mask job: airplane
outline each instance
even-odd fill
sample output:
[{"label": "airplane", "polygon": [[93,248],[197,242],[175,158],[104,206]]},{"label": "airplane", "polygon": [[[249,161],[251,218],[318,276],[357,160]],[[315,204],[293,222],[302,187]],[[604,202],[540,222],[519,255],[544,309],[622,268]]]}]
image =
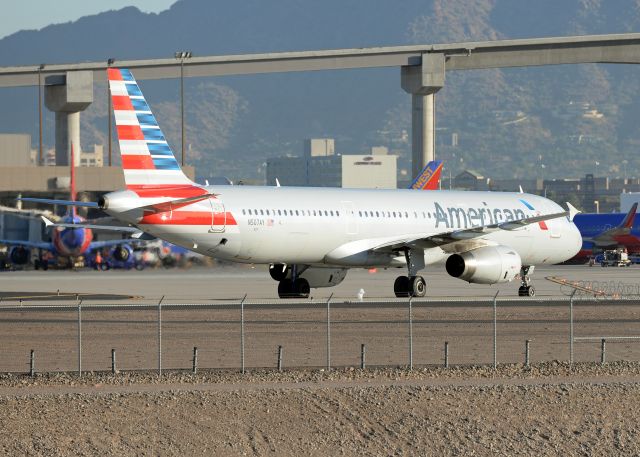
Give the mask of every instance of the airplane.
[{"label": "airplane", "polygon": [[580,214],[575,217],[574,222],[582,235],[583,241],[581,249],[569,262],[584,261],[596,254],[608,249],[626,248],[629,254],[640,254],[640,226],[635,224],[638,203],[634,203],[628,213],[604,213]]},{"label": "airplane", "polygon": [[[419,272],[429,265],[446,259],[445,269],[450,275],[470,283],[495,284],[520,279],[519,296],[533,296],[535,292],[530,279],[535,265],[560,263],[575,255],[581,247],[581,235],[572,220],[578,211],[568,203],[568,211],[544,197],[521,193],[452,191],[415,192],[412,188],[402,190],[243,186],[204,186],[193,182],[183,173],[175,157],[131,72],[127,69],[109,68],[108,74],[126,189],[105,194],[96,202],[69,202],[65,204],[100,208],[111,216],[148,234],[205,255],[235,262],[269,265],[270,276],[278,282],[278,295],[282,298],[307,298],[311,288],[332,287],[342,282],[350,268],[394,267],[406,269],[407,274],[396,277],[393,288],[396,297],[422,297],[426,295],[426,282]],[[54,202],[54,200],[21,198],[27,201]]]},{"label": "airplane", "polygon": [[419,175],[414,180],[409,187],[410,189],[425,190],[439,190],[440,178],[443,166],[443,161],[438,161],[434,160],[427,163]]},{"label": "airplane", "polygon": [[[131,253],[130,240],[119,240],[93,241],[93,233],[90,225],[80,225],[86,220],[77,214],[75,206],[69,206],[67,213],[59,224],[52,223],[46,216],[41,216],[46,227],[54,227],[51,241],[35,242],[27,240],[0,240],[0,243],[10,247],[9,258],[12,263],[18,265],[24,265],[29,262],[32,249],[39,249],[41,255],[35,260],[34,265],[36,269],[48,270],[50,263],[48,257],[42,255],[42,251],[50,252],[57,261],[65,260],[61,264],[70,267],[75,265],[75,259],[85,256],[95,250],[107,247],[114,247],[113,255],[119,260],[126,260]],[[76,188],[73,143],[71,149],[70,186],[70,202],[76,202]],[[131,232],[136,233],[132,228]]]}]

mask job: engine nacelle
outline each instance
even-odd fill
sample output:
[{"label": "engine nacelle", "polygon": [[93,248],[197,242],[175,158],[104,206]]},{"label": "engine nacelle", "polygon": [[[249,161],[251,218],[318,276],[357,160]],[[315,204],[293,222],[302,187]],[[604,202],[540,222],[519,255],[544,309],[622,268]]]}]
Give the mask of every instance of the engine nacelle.
[{"label": "engine nacelle", "polygon": [[[298,267],[301,272],[298,277],[307,280],[311,288],[328,287],[332,287],[338,285],[345,279],[348,269],[343,268],[310,267],[303,270],[304,267]],[[271,264],[269,267],[270,276],[277,281],[281,281],[287,279],[291,279],[291,266],[284,264]]]},{"label": "engine nacelle", "polygon": [[310,267],[300,274],[299,276],[307,280],[311,288],[328,287],[332,287],[338,285],[345,279],[348,269],[342,268],[334,268]]},{"label": "engine nacelle", "polygon": [[30,250],[24,247],[20,246],[16,246],[11,249],[10,254],[10,259],[13,264],[20,265],[24,265],[28,263],[30,258]]},{"label": "engine nacelle", "polygon": [[123,262],[127,261],[131,255],[131,249],[127,246],[118,246],[116,247],[115,247],[112,254],[115,260]]},{"label": "engine nacelle", "polygon": [[486,284],[492,284],[512,281],[519,273],[522,265],[521,258],[519,254],[514,250],[505,246],[486,246],[459,254],[454,254],[449,257],[446,262],[446,269],[447,273],[454,277],[473,283]]}]

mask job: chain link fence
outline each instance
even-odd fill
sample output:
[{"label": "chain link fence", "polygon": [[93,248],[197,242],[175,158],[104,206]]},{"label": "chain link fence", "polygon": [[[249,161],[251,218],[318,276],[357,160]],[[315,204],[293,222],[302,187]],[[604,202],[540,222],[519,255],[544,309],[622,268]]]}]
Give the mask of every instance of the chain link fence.
[{"label": "chain link fence", "polygon": [[525,363],[527,349],[530,363],[549,361],[594,362],[622,360],[640,361],[640,309],[638,300],[590,298],[572,296],[561,300],[522,299],[434,300],[403,300],[351,302],[334,301],[274,302],[175,303],[115,304],[94,303],[7,305],[0,307],[0,372],[28,373],[32,369],[36,372],[108,371],[221,369],[244,370],[263,368],[321,368],[389,366],[413,367],[445,364],[454,365],[490,365],[496,363]]}]

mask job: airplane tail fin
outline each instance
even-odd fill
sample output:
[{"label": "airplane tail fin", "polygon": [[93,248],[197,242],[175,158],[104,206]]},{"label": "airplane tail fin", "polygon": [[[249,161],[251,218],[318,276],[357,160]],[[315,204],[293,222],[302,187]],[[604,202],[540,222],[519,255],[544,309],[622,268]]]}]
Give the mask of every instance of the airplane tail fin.
[{"label": "airplane tail fin", "polygon": [[127,69],[108,68],[108,77],[121,155],[126,187],[132,190],[148,188],[194,186],[193,182],[184,174],[177,161],[131,72]]},{"label": "airplane tail fin", "polygon": [[620,225],[620,228],[632,228],[636,214],[638,205],[636,201],[632,206]]},{"label": "airplane tail fin", "polygon": [[430,190],[437,190],[439,187],[440,177],[443,166],[443,161],[430,161],[412,183],[409,189]]}]

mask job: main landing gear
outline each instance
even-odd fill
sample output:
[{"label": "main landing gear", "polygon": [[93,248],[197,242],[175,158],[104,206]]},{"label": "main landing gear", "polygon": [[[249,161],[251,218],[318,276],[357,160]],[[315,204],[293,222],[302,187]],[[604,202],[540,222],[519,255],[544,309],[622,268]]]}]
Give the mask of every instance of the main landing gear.
[{"label": "main landing gear", "polygon": [[423,250],[411,249],[405,249],[405,255],[408,272],[408,276],[401,276],[397,277],[394,283],[394,292],[397,297],[424,297],[426,294],[426,283],[423,277],[417,275],[417,272],[425,267]]},{"label": "main landing gear", "polygon": [[521,285],[518,290],[518,296],[527,296],[531,297],[535,296],[535,289],[531,284],[531,280],[530,275],[533,274],[534,266],[522,266],[520,273],[521,281]]},{"label": "main landing gear", "polygon": [[279,298],[308,298],[310,293],[310,286],[308,281],[304,278],[300,278],[299,275],[303,272],[299,270],[297,265],[288,266],[283,264],[272,264],[269,269],[271,277],[278,282],[278,292]]}]

